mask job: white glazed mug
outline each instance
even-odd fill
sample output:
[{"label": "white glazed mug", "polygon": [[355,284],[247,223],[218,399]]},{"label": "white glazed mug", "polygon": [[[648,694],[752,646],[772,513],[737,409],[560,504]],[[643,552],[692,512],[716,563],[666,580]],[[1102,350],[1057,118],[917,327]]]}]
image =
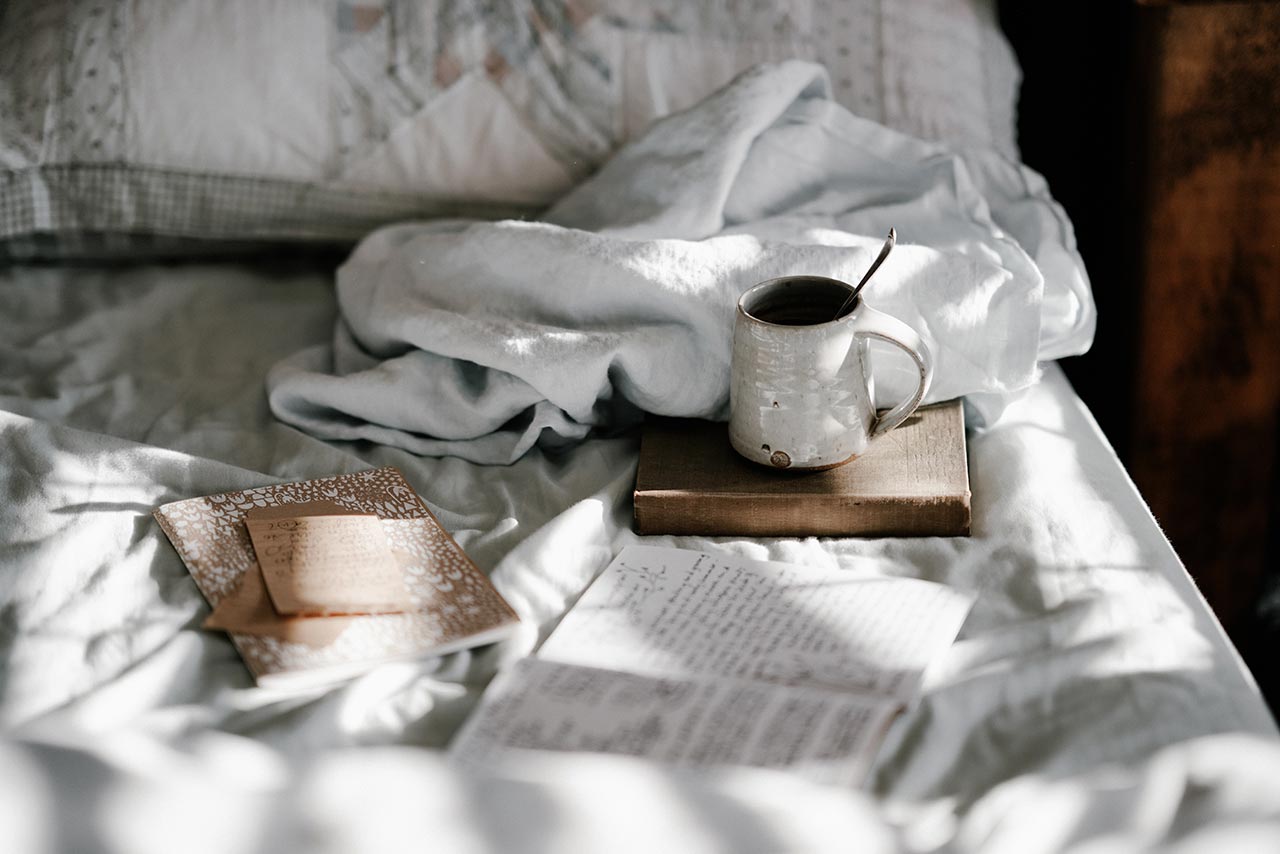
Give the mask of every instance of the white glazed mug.
[{"label": "white glazed mug", "polygon": [[[820,470],[838,466],[862,454],[873,439],[897,427],[915,411],[928,390],[932,376],[931,354],[917,333],[901,321],[868,307],[860,297],[836,318],[836,313],[854,289],[843,281],[817,276],[787,276],[766,281],[744,292],[738,303],[733,340],[730,394],[730,437],[733,448],[748,460],[778,469]],[[920,373],[915,393],[882,415],[875,411],[868,341],[872,337],[900,347],[911,357]]]}]

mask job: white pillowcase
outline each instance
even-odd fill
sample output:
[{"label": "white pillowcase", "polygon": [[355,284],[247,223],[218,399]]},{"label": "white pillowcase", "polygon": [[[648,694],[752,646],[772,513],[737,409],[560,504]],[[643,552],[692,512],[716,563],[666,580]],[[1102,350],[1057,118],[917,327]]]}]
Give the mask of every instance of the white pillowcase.
[{"label": "white pillowcase", "polygon": [[441,215],[530,216],[556,199],[656,118],[692,105],[758,61],[814,58],[828,66],[837,98],[854,112],[915,135],[1015,154],[1012,125],[1018,70],[986,0],[791,0],[787,2],[648,0],[513,0],[507,3],[427,2],[179,0],[154,5],[118,0],[10,0],[0,13],[0,254],[31,254],[76,253],[68,238],[96,234],[224,240],[354,240],[386,222]]}]

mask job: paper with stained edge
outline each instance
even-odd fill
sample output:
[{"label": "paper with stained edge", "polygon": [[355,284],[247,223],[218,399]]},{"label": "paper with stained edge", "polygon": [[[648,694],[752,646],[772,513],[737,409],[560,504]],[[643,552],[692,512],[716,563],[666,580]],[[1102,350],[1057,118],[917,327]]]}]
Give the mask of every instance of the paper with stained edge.
[{"label": "paper with stained edge", "polygon": [[810,685],[891,697],[905,704],[917,696],[927,666],[953,643],[972,605],[974,597],[943,585],[918,579],[860,573],[842,569],[750,560],[730,554],[645,546],[628,546],[597,578],[538,651],[541,658],[658,676],[717,676]]},{"label": "paper with stained edge", "polygon": [[202,625],[207,628],[258,636],[266,636],[285,641],[317,647],[332,643],[357,617],[330,617],[314,618],[294,617],[278,614],[272,605],[258,567],[254,566],[245,572],[234,592],[222,600]]},{"label": "paper with stained edge", "polygon": [[[201,627],[265,637],[317,647],[324,646],[334,641],[353,621],[349,617],[301,618],[278,614],[270,600],[259,567],[250,566],[231,593],[221,599]],[[264,519],[299,517],[310,515],[362,515],[329,500],[315,500],[279,506],[256,507],[245,514],[245,518]]]},{"label": "paper with stained edge", "polygon": [[412,608],[402,569],[393,554],[377,515],[329,515],[258,519],[250,514],[245,520],[271,601],[280,614],[298,615],[398,613]]}]

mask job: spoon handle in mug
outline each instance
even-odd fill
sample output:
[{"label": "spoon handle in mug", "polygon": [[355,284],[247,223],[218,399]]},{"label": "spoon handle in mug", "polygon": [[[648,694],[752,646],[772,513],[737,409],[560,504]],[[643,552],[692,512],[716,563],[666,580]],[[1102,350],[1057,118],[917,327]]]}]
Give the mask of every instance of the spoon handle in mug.
[{"label": "spoon handle in mug", "polygon": [[891,227],[886,240],[876,258],[865,273],[862,278],[849,295],[833,315],[833,319],[837,319],[842,316],[847,308],[854,303],[860,292],[870,279],[883,263],[896,245],[896,230]]},{"label": "spoon handle in mug", "polygon": [[906,352],[913,360],[919,372],[918,386],[914,394],[877,418],[869,436],[875,438],[892,430],[908,418],[920,404],[927,393],[932,380],[933,368],[931,353],[921,337],[910,326],[891,316],[877,311],[864,304],[854,321],[853,333],[857,336],[874,338],[894,345]]}]

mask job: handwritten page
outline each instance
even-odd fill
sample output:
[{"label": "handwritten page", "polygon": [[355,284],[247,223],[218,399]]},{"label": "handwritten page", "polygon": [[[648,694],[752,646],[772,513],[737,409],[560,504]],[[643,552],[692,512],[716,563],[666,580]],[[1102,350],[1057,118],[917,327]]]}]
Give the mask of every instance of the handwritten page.
[{"label": "handwritten page", "polygon": [[389,545],[380,520],[374,515],[347,514],[272,518],[249,516],[245,520],[271,601],[280,614],[307,615],[402,612],[412,607],[402,570]]},{"label": "handwritten page", "polygon": [[897,709],[896,702],[821,690],[720,679],[660,678],[527,658],[520,661],[493,688],[450,747],[453,757],[463,764],[486,766],[513,750],[595,751],[637,756],[683,766],[742,765],[790,770],[820,782],[859,785],[868,773],[880,741]]},{"label": "handwritten page", "polygon": [[910,703],[918,691],[926,666],[952,644],[972,604],[972,598],[939,584],[915,579],[873,577],[844,570],[747,560],[733,555],[631,545],[622,551],[579,600],[537,653],[544,659],[666,677],[708,675],[868,692]]},{"label": "handwritten page", "polygon": [[[338,617],[323,619],[309,619],[279,614],[271,601],[259,566],[252,565],[244,572],[235,588],[221,599],[201,626],[207,628],[263,637],[319,648],[333,642],[351,624],[352,618]],[[264,520],[319,515],[363,515],[358,511],[348,509],[330,500],[312,500],[283,505],[254,507],[245,513],[246,519]]]}]

